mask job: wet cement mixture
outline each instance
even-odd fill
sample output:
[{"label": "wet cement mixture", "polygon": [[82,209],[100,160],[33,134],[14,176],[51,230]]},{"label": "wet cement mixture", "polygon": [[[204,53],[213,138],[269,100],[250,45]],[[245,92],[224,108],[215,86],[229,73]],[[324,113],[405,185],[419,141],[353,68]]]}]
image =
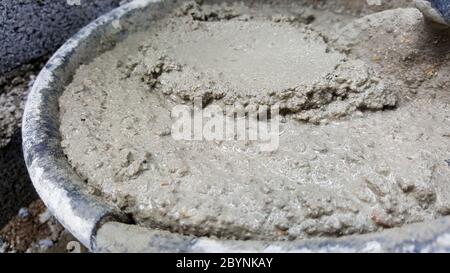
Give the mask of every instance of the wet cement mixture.
[{"label": "wet cement mixture", "polygon": [[[403,6],[403,1],[393,1],[377,10],[342,8],[337,10],[334,4],[311,5],[303,1],[247,1],[216,4],[180,0],[180,6],[144,32],[133,34],[114,48],[80,67],[60,99],[62,143],[65,152],[74,169],[84,178],[92,192],[132,216],[138,225],[192,235],[244,239],[290,240],[324,236],[330,237],[373,232],[410,223],[426,221],[450,214],[450,141],[450,36],[447,30],[433,30],[417,9]],[[176,121],[170,110],[176,105],[191,103],[198,98],[206,109],[214,105],[230,105],[257,110],[265,105],[279,107],[281,118],[278,150],[262,152],[255,141],[200,141],[178,140],[171,136],[171,125]]]}]

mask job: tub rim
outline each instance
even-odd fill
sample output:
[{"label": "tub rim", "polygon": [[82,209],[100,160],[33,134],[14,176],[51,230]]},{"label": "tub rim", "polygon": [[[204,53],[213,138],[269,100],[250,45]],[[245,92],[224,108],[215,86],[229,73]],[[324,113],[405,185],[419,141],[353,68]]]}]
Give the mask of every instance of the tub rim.
[{"label": "tub rim", "polygon": [[[39,74],[29,94],[24,112],[22,129],[24,157],[31,179],[36,190],[49,210],[65,228],[69,230],[80,242],[92,251],[99,252],[425,252],[450,252],[450,217],[442,217],[436,220],[404,226],[366,235],[352,235],[334,239],[327,238],[292,241],[250,241],[228,240],[190,236],[155,230],[132,225],[124,214],[91,193],[79,175],[75,173],[62,151],[60,140],[58,99],[63,87],[78,66],[96,55],[102,38],[122,35],[124,30],[113,23],[123,19],[130,20],[137,11],[146,12],[165,0],[135,0],[113,10],[94,21],[82,29],[65,43],[51,58]],[[139,238],[141,242],[139,246],[133,245],[131,238]],[[110,236],[116,233],[126,236]]]}]

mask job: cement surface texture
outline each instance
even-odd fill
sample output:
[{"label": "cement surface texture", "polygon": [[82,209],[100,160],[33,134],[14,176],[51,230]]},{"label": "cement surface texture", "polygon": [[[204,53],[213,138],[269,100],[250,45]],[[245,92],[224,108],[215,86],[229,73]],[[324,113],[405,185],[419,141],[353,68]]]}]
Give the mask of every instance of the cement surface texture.
[{"label": "cement surface texture", "polygon": [[[62,146],[75,171],[87,182],[93,194],[131,215],[139,225],[190,235],[217,237],[223,239],[288,240],[367,233],[435,219],[450,214],[449,163],[450,151],[449,34],[429,29],[418,9],[387,6],[385,11],[363,13],[350,9],[337,12],[332,4],[318,8],[299,1],[260,2],[249,7],[246,3],[214,4],[181,1],[179,8],[158,21],[148,30],[132,35],[88,64],[82,65],[60,99]],[[279,147],[273,151],[260,151],[258,141],[181,141],[174,138],[171,127],[177,120],[171,113],[174,106],[189,106],[197,100],[203,102],[202,109],[220,115],[215,106],[233,105],[237,109],[254,110],[266,105],[280,107]]]}]

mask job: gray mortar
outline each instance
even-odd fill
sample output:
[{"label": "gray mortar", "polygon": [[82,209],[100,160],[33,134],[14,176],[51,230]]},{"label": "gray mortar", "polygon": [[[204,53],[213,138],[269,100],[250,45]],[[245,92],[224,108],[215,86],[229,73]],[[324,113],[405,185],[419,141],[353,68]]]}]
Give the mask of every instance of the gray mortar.
[{"label": "gray mortar", "polygon": [[[163,236],[158,232],[136,227],[111,224],[104,225],[106,234],[128,233],[133,238],[142,238],[142,244],[133,245],[130,241],[120,241],[129,237],[104,236],[103,229],[97,230],[101,216],[112,212],[112,209],[101,210],[97,201],[81,183],[79,178],[68,169],[68,164],[64,160],[59,142],[59,135],[57,131],[57,110],[55,106],[59,95],[80,62],[86,61],[96,55],[94,48],[101,48],[99,40],[88,40],[95,35],[108,36],[107,42],[117,33],[108,25],[124,12],[133,11],[136,15],[136,6],[128,6],[103,18],[88,27],[54,56],[48,67],[42,72],[33,90],[26,112],[24,130],[24,148],[29,169],[36,187],[58,218],[68,227],[86,244],[97,250],[114,251],[118,249],[130,251],[137,248],[141,251],[189,251],[195,246],[194,251],[236,251],[240,249],[252,251],[299,251],[299,246],[301,251],[363,251],[394,251],[434,251],[445,248],[448,244],[447,231],[449,230],[446,217],[436,222],[429,222],[402,229],[396,229],[383,233],[378,233],[368,236],[347,237],[341,240],[327,240],[322,243],[308,241],[285,243],[242,241],[223,241],[204,238],[185,237],[165,232]],[[97,249],[94,237],[98,230]],[[139,16],[135,15],[133,22],[139,22]],[[444,248],[432,248],[437,244]],[[157,247],[145,249],[146,245]],[[82,225],[77,225],[77,221],[81,221]],[[152,6],[152,10],[159,8]],[[400,248],[393,248],[399,244]],[[84,209],[79,209],[80,204]],[[404,187],[408,191],[410,187]]]},{"label": "gray mortar", "polygon": [[[405,95],[411,88],[393,82],[402,80],[408,74],[398,70],[390,81],[393,71],[376,74],[371,67],[379,64],[371,60],[361,61],[378,44],[361,39],[360,26],[380,32],[378,41],[386,48],[398,47],[398,52],[408,54],[409,50],[417,50],[417,43],[391,41],[386,22],[391,22],[392,32],[401,33],[403,39],[422,40],[423,17],[416,9],[393,9],[350,21],[343,33],[356,34],[358,43],[342,34],[334,44],[350,54],[339,53],[328,40],[329,32],[315,32],[315,21],[306,27],[302,16],[289,20],[290,11],[322,17],[321,11],[287,3],[289,9],[283,10],[281,5],[253,5],[251,10],[242,3],[227,7],[185,2],[180,9],[154,24],[151,30],[136,34],[86,65],[82,65],[60,99],[62,145],[69,160],[79,174],[92,186],[134,217],[139,224],[187,234],[245,239],[299,239],[318,236],[334,236],[371,232],[382,229],[435,218],[447,214],[449,196],[445,187],[450,171],[444,162],[450,148],[445,135],[450,130],[447,110],[448,98],[442,88],[426,89],[407,103]],[[248,107],[278,104],[286,115],[279,149],[268,154],[258,152],[258,143],[233,141],[215,142],[180,141],[163,134],[165,127],[176,122],[170,116],[171,106],[198,98],[207,103],[239,104]],[[408,72],[423,74],[422,67],[433,63],[443,83],[449,82],[446,62],[437,62],[428,55]],[[385,67],[401,67],[400,60],[391,58],[382,61]],[[329,15],[339,22],[348,20],[338,15]],[[430,92],[435,92],[436,100],[428,98]],[[405,101],[397,106],[397,96]],[[435,77],[427,82],[438,84]],[[359,110],[359,116],[348,117]],[[299,121],[322,125],[301,124]],[[381,110],[395,107],[391,112]]]}]

